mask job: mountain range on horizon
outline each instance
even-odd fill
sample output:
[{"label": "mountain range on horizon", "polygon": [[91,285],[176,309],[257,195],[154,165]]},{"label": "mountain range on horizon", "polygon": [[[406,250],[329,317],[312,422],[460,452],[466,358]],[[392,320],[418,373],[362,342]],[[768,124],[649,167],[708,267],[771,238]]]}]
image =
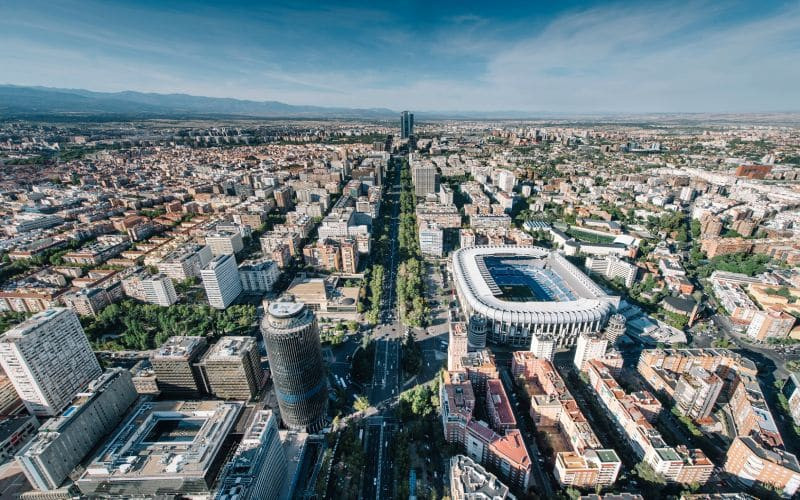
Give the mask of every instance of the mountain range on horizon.
[{"label": "mountain range on horizon", "polygon": [[[177,93],[167,94],[138,92],[129,90],[117,92],[99,92],[87,90],[0,84],[0,119],[51,118],[108,118],[131,119],[173,118],[318,119],[351,119],[394,120],[398,118],[400,111],[384,108],[357,108],[296,105],[275,101],[263,101],[199,96]],[[776,116],[781,117],[779,123],[800,123],[800,114],[792,112],[782,113],[645,113],[637,114],[621,113],[571,113],[516,111],[414,111],[418,119],[555,119],[627,121],[634,118],[639,121],[693,122],[703,120],[726,122],[742,121],[742,116],[753,122],[773,121]]]}]

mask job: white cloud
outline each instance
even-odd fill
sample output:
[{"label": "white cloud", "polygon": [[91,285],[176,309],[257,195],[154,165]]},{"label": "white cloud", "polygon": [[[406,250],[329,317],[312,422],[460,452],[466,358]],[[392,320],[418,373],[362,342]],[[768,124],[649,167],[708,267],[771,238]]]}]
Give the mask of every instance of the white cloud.
[{"label": "white cloud", "polygon": [[[76,46],[57,46],[19,34],[6,34],[0,60],[6,83],[88,88],[108,91],[129,89],[153,92],[183,92],[201,95],[277,100],[298,104],[428,110],[509,110],[587,112],[596,111],[759,111],[800,109],[800,7],[795,5],[766,17],[734,23],[724,20],[724,5],[670,4],[658,8],[615,6],[566,13],[541,26],[519,22],[501,25],[477,16],[455,15],[448,24],[421,41],[412,32],[393,28],[374,40],[384,51],[396,46],[397,54],[417,50],[418,63],[402,67],[390,59],[355,70],[339,63],[361,54],[341,54],[341,61],[330,59],[317,69],[277,59],[270,47],[215,46],[207,55],[198,41],[169,46],[161,38],[136,40],[124,35],[112,43],[115,49],[134,54],[123,59],[112,51],[82,49]],[[106,29],[83,35],[74,27],[63,27],[58,33],[99,46],[116,35]],[[325,56],[325,47],[299,47],[297,53],[315,61]],[[476,72],[468,76],[455,69],[475,66]],[[374,22],[386,21],[380,14],[372,13]],[[442,61],[441,67],[431,68],[430,61]]]}]

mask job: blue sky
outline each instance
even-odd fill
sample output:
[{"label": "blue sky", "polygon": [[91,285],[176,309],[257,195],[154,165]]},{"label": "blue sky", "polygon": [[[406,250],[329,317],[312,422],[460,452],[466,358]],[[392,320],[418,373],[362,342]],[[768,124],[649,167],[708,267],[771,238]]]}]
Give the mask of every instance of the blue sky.
[{"label": "blue sky", "polygon": [[3,0],[0,4],[0,83],[111,91],[132,90],[280,101],[295,104],[425,110],[506,110],[576,112],[677,112],[800,111],[800,2],[680,2],[489,1],[259,2],[183,1]]}]

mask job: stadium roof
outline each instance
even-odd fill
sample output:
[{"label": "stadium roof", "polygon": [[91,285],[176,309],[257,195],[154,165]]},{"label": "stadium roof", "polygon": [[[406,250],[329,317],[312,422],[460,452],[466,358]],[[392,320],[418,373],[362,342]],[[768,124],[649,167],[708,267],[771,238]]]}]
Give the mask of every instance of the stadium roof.
[{"label": "stadium roof", "polygon": [[[520,323],[544,323],[589,322],[601,319],[611,312],[618,298],[606,295],[592,280],[560,254],[541,247],[499,246],[478,246],[457,250],[453,256],[454,274],[459,283],[464,297],[475,311],[495,320]],[[497,297],[496,285],[482,263],[482,257],[489,256],[523,257],[547,260],[548,266],[578,298],[574,300],[558,301],[507,301]]]}]

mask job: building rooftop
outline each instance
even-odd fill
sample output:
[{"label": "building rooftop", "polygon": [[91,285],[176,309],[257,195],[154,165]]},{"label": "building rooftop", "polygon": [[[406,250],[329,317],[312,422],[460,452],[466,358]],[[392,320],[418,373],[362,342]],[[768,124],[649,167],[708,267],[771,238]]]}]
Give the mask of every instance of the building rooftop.
[{"label": "building rooftop", "polygon": [[487,402],[492,405],[495,414],[499,420],[500,425],[516,425],[516,420],[514,416],[506,393],[501,381],[497,379],[489,379],[487,382]]},{"label": "building rooftop", "polygon": [[306,305],[302,302],[280,301],[269,303],[268,310],[269,314],[277,318],[288,318],[297,315]]},{"label": "building rooftop", "polygon": [[200,349],[205,343],[205,338],[197,336],[172,336],[165,343],[161,345],[153,355],[153,359],[175,359],[188,360],[192,358],[198,349]]},{"label": "building rooftop", "polygon": [[0,342],[9,339],[19,339],[30,333],[44,322],[48,321],[63,313],[72,310],[65,308],[51,308],[34,315],[27,319],[23,322],[6,331],[0,338]]},{"label": "building rooftop", "polygon": [[203,361],[210,361],[223,360],[238,359],[242,357],[251,350],[256,343],[255,337],[243,336],[225,336],[210,348]]},{"label": "building rooftop", "polygon": [[475,462],[469,457],[462,455],[457,455],[450,458],[450,475],[462,495],[462,498],[487,499],[493,499],[515,498],[509,494],[509,488],[500,481],[497,477],[487,471],[479,464]]},{"label": "building rooftop", "polygon": [[155,480],[171,478],[205,478],[236,421],[242,408],[242,403],[218,401],[144,401],[138,405],[92,458],[79,482],[84,481],[104,481]]}]

